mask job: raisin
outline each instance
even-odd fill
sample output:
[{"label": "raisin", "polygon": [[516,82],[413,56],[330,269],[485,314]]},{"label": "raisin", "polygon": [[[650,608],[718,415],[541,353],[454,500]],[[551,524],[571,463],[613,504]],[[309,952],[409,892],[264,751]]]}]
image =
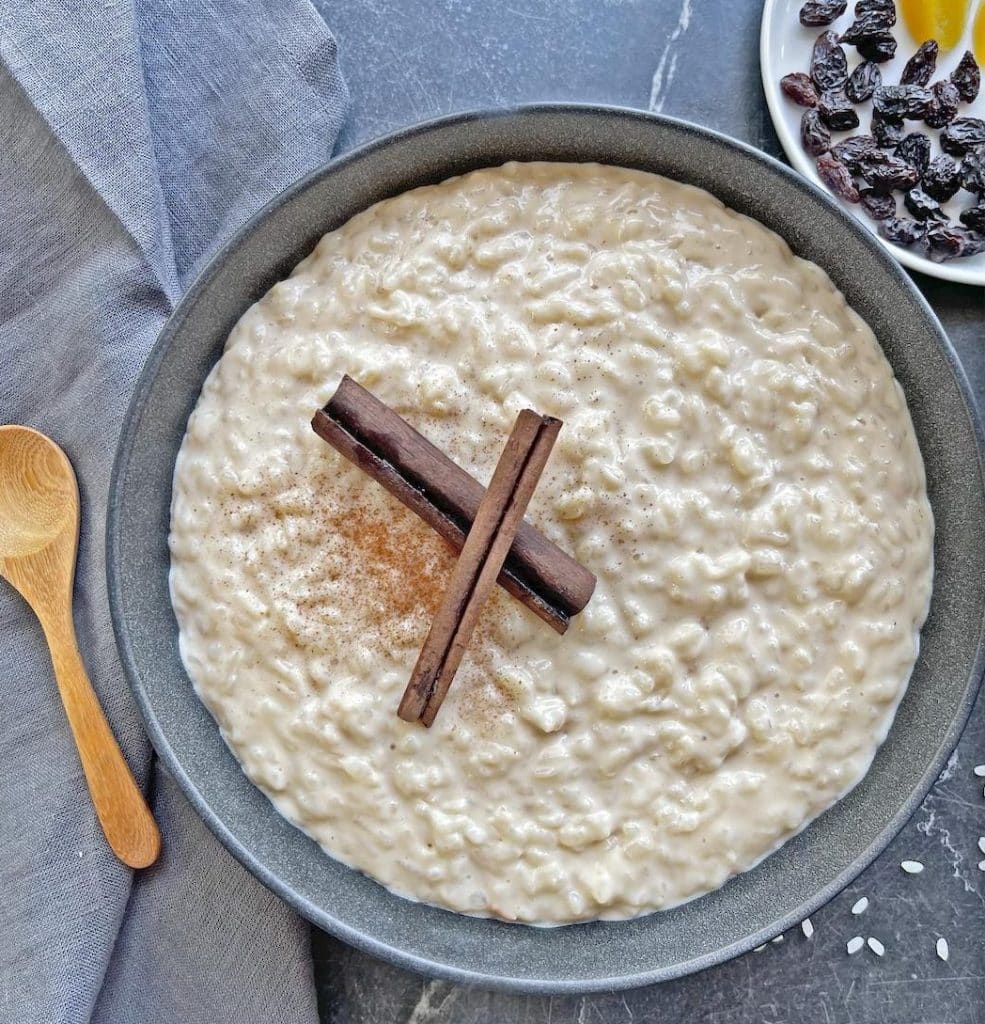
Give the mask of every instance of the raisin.
[{"label": "raisin", "polygon": [[818,95],[813,83],[807,74],[799,72],[794,72],[783,77],[780,81],[780,87],[784,94],[800,106],[813,107],[817,106]]},{"label": "raisin", "polygon": [[936,68],[939,47],[936,40],[931,39],[924,42],[907,62],[901,74],[900,84],[926,86],[930,81]]},{"label": "raisin", "polygon": [[858,127],[859,123],[857,112],[847,99],[844,92],[840,91],[829,91],[822,94],[818,102],[817,110],[821,118],[828,127],[836,131],[846,131]]},{"label": "raisin", "polygon": [[840,142],[831,148],[832,155],[843,163],[855,173],[859,173],[861,157],[868,153],[874,152],[877,148],[876,140],[871,136],[862,134],[850,137]]},{"label": "raisin", "polygon": [[955,161],[948,156],[942,155],[932,160],[923,175],[921,184],[925,192],[940,202],[950,199],[960,188],[960,171]]},{"label": "raisin", "polygon": [[830,131],[823,123],[816,109],[810,109],[804,112],[801,122],[801,139],[804,150],[811,156],[819,156],[828,151],[831,141]]},{"label": "raisin", "polygon": [[896,213],[896,201],[894,196],[879,193],[870,188],[860,189],[862,207],[873,220],[884,220],[894,217]]},{"label": "raisin", "polygon": [[915,219],[923,221],[932,219],[939,220],[946,220],[946,215],[937,201],[918,186],[905,193],[903,201],[907,210]]},{"label": "raisin", "polygon": [[896,24],[896,10],[894,0],[858,0],[854,9],[856,18],[877,11],[884,14],[888,21],[888,28]]},{"label": "raisin", "polygon": [[917,169],[920,175],[925,172],[930,162],[931,144],[929,137],[921,133],[911,133],[904,138],[895,149],[894,155],[904,160]]},{"label": "raisin", "polygon": [[894,120],[923,118],[932,100],[932,94],[927,88],[911,85],[883,86],[875,90],[873,97],[873,104],[876,111],[885,118]]},{"label": "raisin", "polygon": [[871,126],[871,132],[878,145],[887,148],[896,146],[903,139],[905,132],[902,121],[884,118],[878,115],[872,117]]},{"label": "raisin", "polygon": [[857,52],[867,60],[878,63],[882,63],[890,60],[894,57],[897,47],[896,39],[888,32],[859,41],[856,45]]},{"label": "raisin", "polygon": [[819,90],[824,91],[842,88],[847,80],[847,58],[843,49],[838,45],[837,36],[834,32],[828,31],[819,35],[813,47],[810,65],[810,76]]},{"label": "raisin", "polygon": [[956,87],[962,100],[967,103],[971,103],[977,98],[980,87],[980,70],[975,58],[971,51],[966,51],[950,76],[950,80]]},{"label": "raisin", "polygon": [[877,64],[869,61],[860,62],[850,75],[845,86],[845,91],[849,100],[854,103],[861,103],[871,98],[874,92],[882,83],[881,73]]},{"label": "raisin", "polygon": [[847,10],[847,0],[808,0],[801,8],[799,18],[801,24],[808,27],[817,27],[829,25]]},{"label": "raisin", "polygon": [[886,33],[893,26],[895,19],[895,13],[891,16],[884,10],[871,10],[857,16],[850,26],[841,35],[838,41],[855,45]]},{"label": "raisin", "polygon": [[820,178],[834,194],[852,203],[859,203],[860,195],[848,168],[828,153],[819,157],[816,165]]},{"label": "raisin", "polygon": [[952,82],[945,80],[935,83],[931,88],[932,99],[924,118],[925,122],[932,128],[943,128],[957,117],[960,96],[957,88]]},{"label": "raisin", "polygon": [[926,234],[926,226],[922,223],[904,217],[894,217],[882,221],[879,226],[879,234],[889,241],[902,246],[911,246],[922,240]]},{"label": "raisin", "polygon": [[949,224],[933,224],[927,230],[926,238],[927,254],[931,260],[938,263],[952,259],[973,256],[985,251],[985,235],[960,226]]},{"label": "raisin", "polygon": [[980,197],[985,195],[985,145],[978,147],[967,154],[964,159],[961,168],[961,186],[970,192],[975,193]]},{"label": "raisin", "polygon": [[956,119],[940,133],[940,141],[941,147],[944,151],[953,155],[962,155],[969,150],[985,143],[985,120],[969,117]]},{"label": "raisin", "polygon": [[958,216],[963,225],[977,232],[985,234],[985,204],[980,204],[963,210]]},{"label": "raisin", "polygon": [[864,155],[860,160],[860,174],[875,190],[884,192],[910,189],[918,183],[920,176],[918,171],[907,162],[897,157],[886,154],[881,151]]}]

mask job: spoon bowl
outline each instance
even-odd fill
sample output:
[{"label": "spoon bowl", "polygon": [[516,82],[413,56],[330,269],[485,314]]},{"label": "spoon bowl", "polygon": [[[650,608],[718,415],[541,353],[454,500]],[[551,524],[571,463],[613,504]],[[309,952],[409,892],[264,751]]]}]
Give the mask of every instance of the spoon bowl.
[{"label": "spoon bowl", "polygon": [[3,426],[0,430],[0,558],[16,558],[32,553],[44,547],[68,526],[78,508],[78,496],[76,480],[70,463],[60,448],[44,435],[27,427]]},{"label": "spoon bowl", "polygon": [[0,426],[0,572],[30,604],[42,625],[52,658],[56,679],[99,821],[111,848],[122,861],[135,868],[151,865],[161,851],[158,828],[125,761],[91,686],[77,647],[72,612],[72,592],[79,531],[79,493],[72,465],[62,449],[43,434],[21,425]]}]

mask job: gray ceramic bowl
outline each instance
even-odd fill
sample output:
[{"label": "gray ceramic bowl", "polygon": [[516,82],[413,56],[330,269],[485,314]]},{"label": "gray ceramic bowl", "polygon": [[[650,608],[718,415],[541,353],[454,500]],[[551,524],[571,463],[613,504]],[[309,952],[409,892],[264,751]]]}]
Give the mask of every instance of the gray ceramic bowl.
[{"label": "gray ceramic bowl", "polygon": [[[687,124],[634,111],[582,106],[543,106],[450,117],[402,131],[334,161],[272,201],[226,245],[180,303],[147,362],[127,417],[113,477],[108,536],[109,583],[114,623],[124,664],[158,753],[215,835],[262,881],[318,926],[399,966],[487,986],[546,993],[617,989],[672,978],[731,958],[773,937],[825,903],[872,861],[909,817],[940,771],[966,720],[981,676],[985,581],[985,490],[981,438],[965,379],[940,325],[914,286],[887,254],[820,192],[783,166],[750,148]],[[169,600],[167,535],[173,466],[188,416],[236,318],[312,249],[319,236],[380,199],[469,170],[513,160],[601,161],[651,171],[700,186],[780,233],[797,253],[823,266],[876,333],[907,395],[927,469],[928,487],[937,522],[935,590],[917,667],[890,734],[861,785],[781,849],[719,890],[678,908],[624,923],[595,923],[544,930],[465,917],[402,899],[325,855],[316,844],[285,821],[246,779],[193,690],[179,659],[176,624]]]}]

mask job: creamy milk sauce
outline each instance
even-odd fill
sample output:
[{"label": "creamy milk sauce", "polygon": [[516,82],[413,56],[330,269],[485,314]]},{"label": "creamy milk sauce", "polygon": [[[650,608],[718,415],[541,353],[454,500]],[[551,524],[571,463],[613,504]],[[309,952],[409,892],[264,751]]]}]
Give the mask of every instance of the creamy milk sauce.
[{"label": "creamy milk sauce", "polygon": [[[202,392],[177,461],[172,516],[172,590],[187,671],[247,774],[286,816],[338,857],[402,894],[464,912],[542,923],[635,916],[707,892],[750,866],[846,792],[865,772],[911,673],[930,593],[932,524],[920,455],[902,393],[872,334],[818,267],[794,257],[783,240],[699,190],[651,175],[612,167],[544,163],[485,170],[382,202],[322,239],[313,254],[242,317]],[[563,639],[498,589],[436,723],[430,730],[398,720],[395,710],[453,562],[438,537],[313,433],[308,422],[350,373],[482,480],[487,480],[518,410],[529,405],[566,423],[528,515],[545,533],[598,574],[597,594]]]}]

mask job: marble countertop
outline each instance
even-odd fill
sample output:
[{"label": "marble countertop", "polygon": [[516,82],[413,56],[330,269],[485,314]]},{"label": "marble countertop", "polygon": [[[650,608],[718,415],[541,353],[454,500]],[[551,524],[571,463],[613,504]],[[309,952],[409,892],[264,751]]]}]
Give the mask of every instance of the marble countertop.
[{"label": "marble countertop", "polygon": [[[985,1024],[985,875],[977,837],[985,835],[985,780],[974,776],[973,767],[985,762],[985,701],[980,699],[961,744],[929,798],[887,851],[849,888],[813,917],[813,938],[795,929],[777,943],[696,976],[626,993],[555,999],[492,993],[427,979],[387,966],[321,933],[312,936],[321,1010],[324,1024],[629,1024],[637,1022],[716,1024]],[[339,146],[343,151],[392,129],[431,117],[472,108],[551,100],[615,103],[679,116],[739,138],[775,156],[781,155],[762,94],[757,61],[760,0],[315,0],[338,39],[353,106]],[[963,362],[980,405],[985,397],[985,291],[915,277],[943,322]],[[886,946],[881,958],[867,948],[849,957],[845,943],[853,936],[874,937]],[[920,875],[905,874],[898,865],[907,858],[926,865]],[[951,955],[946,963],[934,953],[938,937],[947,938]],[[864,913],[853,915],[852,908],[863,895],[870,901]]]}]

